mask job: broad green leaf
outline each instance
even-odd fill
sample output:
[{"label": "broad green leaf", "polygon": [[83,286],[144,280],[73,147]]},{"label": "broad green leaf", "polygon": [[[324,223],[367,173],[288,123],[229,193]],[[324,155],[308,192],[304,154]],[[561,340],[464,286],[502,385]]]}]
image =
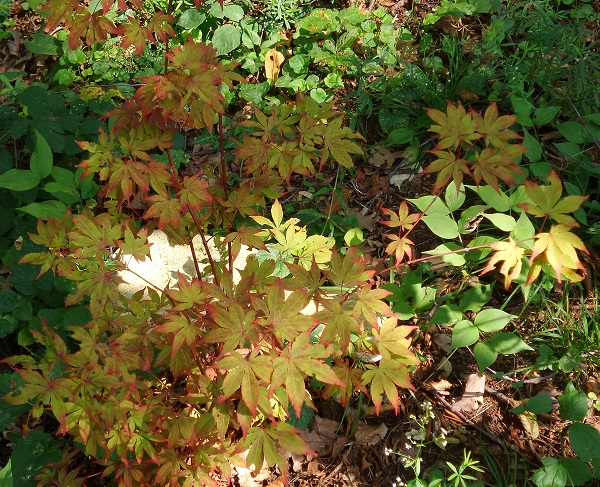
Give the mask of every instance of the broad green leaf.
[{"label": "broad green leaf", "polygon": [[31,40],[25,40],[24,43],[28,51],[34,54],[51,55],[60,55],[59,48],[60,44],[55,37],[47,34],[39,33],[35,33],[31,36]]},{"label": "broad green leaf", "polygon": [[535,228],[526,213],[527,212],[521,212],[518,220],[517,220],[515,228],[512,230],[510,235],[515,241],[520,246],[526,249],[532,249],[534,244]]},{"label": "broad green leaf", "polygon": [[466,260],[463,254],[455,252],[457,250],[463,248],[460,246],[452,242],[447,242],[449,243],[439,245],[439,246],[432,250],[423,252],[424,254],[431,255],[439,255],[439,259],[443,262],[451,265],[457,267],[463,266],[466,262]]},{"label": "broad green leaf", "polygon": [[577,122],[563,122],[565,123],[558,124],[556,128],[564,136],[567,141],[577,144],[582,144],[589,141],[589,135],[586,131],[585,127],[581,124]]},{"label": "broad green leaf", "polygon": [[463,294],[460,299],[459,304],[460,310],[464,312],[469,311],[478,312],[490,300],[493,288],[493,284],[485,285],[478,285],[474,286]]},{"label": "broad green leaf", "polygon": [[459,231],[457,223],[449,216],[438,214],[428,215],[423,217],[422,220],[434,234],[444,239],[453,239],[459,236]]},{"label": "broad green leaf", "polygon": [[461,320],[453,326],[451,346],[452,349],[456,348],[469,346],[475,343],[479,338],[479,330],[470,320]]},{"label": "broad green leaf", "polygon": [[480,197],[486,205],[490,206],[499,213],[504,213],[510,209],[510,198],[503,192],[499,192],[490,186],[486,185],[480,187],[472,186],[466,186],[475,191]]},{"label": "broad green leaf", "polygon": [[35,148],[31,156],[30,167],[31,172],[40,180],[42,180],[47,177],[51,173],[53,165],[53,157],[52,152],[48,144],[41,134],[37,130],[35,131],[36,137],[36,141]]},{"label": "broad green leaf", "polygon": [[569,479],[569,485],[577,486],[584,485],[595,477],[589,465],[579,458],[566,458],[560,458],[559,462],[567,471]]},{"label": "broad green leaf", "polygon": [[12,474],[12,467],[10,458],[8,462],[0,471],[0,486],[5,487],[12,487],[14,486]]},{"label": "broad green leaf", "polygon": [[501,213],[496,213],[492,214],[484,214],[483,216],[490,221],[496,227],[501,230],[505,232],[511,232],[516,228],[517,222],[512,216]]},{"label": "broad green leaf", "polygon": [[22,211],[42,220],[47,220],[51,218],[61,219],[67,210],[67,206],[63,202],[54,200],[50,200],[39,203],[32,203],[23,207],[16,208],[18,211]]},{"label": "broad green leaf", "polygon": [[553,407],[553,402],[551,397],[544,395],[536,395],[531,398],[527,401],[525,405],[525,409],[530,412],[536,414],[544,414],[552,411]]},{"label": "broad green leaf", "polygon": [[576,455],[585,462],[590,462],[592,458],[597,457],[598,453],[600,450],[600,432],[592,426],[578,422],[574,422],[569,426],[568,431],[571,447]]},{"label": "broad green leaf", "polygon": [[344,236],[344,240],[348,246],[353,246],[360,245],[364,241],[364,237],[363,232],[360,228],[356,227],[351,229],[346,232]]},{"label": "broad green leaf", "polygon": [[529,350],[534,350],[529,346],[523,340],[513,333],[500,333],[493,335],[487,343],[491,349],[499,353],[506,354],[515,354],[522,351]]},{"label": "broad green leaf", "polygon": [[409,202],[413,204],[422,212],[426,212],[426,215],[433,215],[437,214],[442,215],[450,215],[450,210],[440,198],[436,196],[426,195],[416,199],[408,199]]},{"label": "broad green leaf", "polygon": [[190,8],[185,10],[178,20],[178,25],[182,28],[186,30],[191,30],[195,28],[200,26],[206,19],[206,15],[193,8]]},{"label": "broad green leaf", "polygon": [[540,143],[526,130],[524,130],[524,138],[523,145],[528,149],[525,151],[525,155],[530,162],[536,162],[540,160],[542,155],[542,149]]},{"label": "broad green leaf", "polygon": [[220,56],[229,53],[241,45],[241,30],[231,24],[226,24],[219,27],[213,32],[212,43],[217,50],[217,55]]},{"label": "broad green leaf", "polygon": [[445,203],[449,210],[453,212],[459,209],[462,205],[466,199],[464,186],[461,186],[458,192],[455,184],[449,184],[445,191]]},{"label": "broad green leaf", "polygon": [[484,370],[495,362],[498,356],[498,352],[492,349],[487,342],[480,342],[475,345],[473,352],[478,365],[480,371],[483,372]]},{"label": "broad green leaf", "polygon": [[572,382],[569,382],[565,388],[563,394],[557,398],[560,406],[561,419],[572,421],[583,421],[588,411],[588,400],[585,393],[576,389]]},{"label": "broad green leaf", "polygon": [[542,458],[543,468],[536,470],[531,479],[538,487],[564,487],[567,485],[568,477],[568,473],[565,467],[560,463],[558,459],[550,457]]},{"label": "broad green leaf", "polygon": [[11,169],[10,170],[0,175],[0,187],[14,191],[26,191],[36,187],[41,182],[40,178],[29,170]]},{"label": "broad green leaf", "polygon": [[446,304],[439,307],[435,312],[430,321],[431,324],[435,324],[447,326],[451,326],[458,322],[461,318],[462,320],[463,314],[460,310],[457,305],[453,304]]},{"label": "broad green leaf", "polygon": [[475,326],[484,332],[493,333],[502,329],[513,319],[517,317],[496,308],[483,309],[478,313],[474,321]]},{"label": "broad green leaf", "polygon": [[14,485],[20,487],[34,487],[38,485],[38,481],[34,479],[41,471],[42,468],[61,459],[61,451],[56,440],[49,435],[41,431],[33,430],[26,437],[19,440],[15,448],[11,457],[11,467]]},{"label": "broad green leaf", "polygon": [[549,106],[545,107],[541,107],[535,110],[534,114],[533,121],[536,126],[540,126],[545,125],[551,122],[561,109],[561,107],[557,106]]}]

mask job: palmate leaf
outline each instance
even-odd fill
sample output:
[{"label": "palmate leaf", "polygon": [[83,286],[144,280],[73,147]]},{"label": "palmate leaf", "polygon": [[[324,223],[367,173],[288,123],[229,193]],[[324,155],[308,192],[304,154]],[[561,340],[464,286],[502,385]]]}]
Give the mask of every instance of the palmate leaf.
[{"label": "palmate leaf", "polygon": [[476,153],[476,160],[470,164],[476,184],[479,186],[482,180],[483,180],[500,193],[498,178],[508,184],[516,185],[514,178],[515,175],[525,175],[525,171],[513,160],[525,152],[526,148],[522,145],[514,144],[504,148],[490,147],[486,148],[480,153]]},{"label": "palmate leaf", "polygon": [[398,213],[397,213],[390,209],[382,208],[382,212],[390,217],[390,221],[381,221],[382,224],[392,228],[398,227],[402,230],[408,231],[413,228],[414,224],[419,220],[419,214],[409,214],[409,210],[406,201],[402,201],[399,207]]},{"label": "palmate leaf", "polygon": [[508,289],[512,281],[521,275],[522,265],[522,260],[525,254],[526,249],[520,246],[510,237],[508,242],[496,242],[491,244],[491,248],[496,251],[481,274],[489,272],[495,269],[495,265],[499,262],[504,261],[499,271],[505,278],[505,289]]},{"label": "palmate leaf", "polygon": [[148,26],[142,26],[139,20],[131,16],[127,16],[129,23],[124,23],[119,26],[119,35],[122,36],[121,45],[125,49],[134,45],[137,56],[141,56],[145,49],[147,40],[152,40],[152,34]]},{"label": "palmate leaf", "polygon": [[398,387],[406,388],[414,390],[410,380],[410,377],[407,366],[399,361],[392,358],[384,358],[376,365],[366,365],[367,370],[363,374],[363,385],[369,386],[371,399],[375,407],[376,414],[379,414],[384,394],[388,399],[394,408],[397,415],[399,408],[399,400]]},{"label": "palmate leaf", "polygon": [[516,117],[507,115],[498,117],[498,113],[497,104],[494,102],[487,108],[483,118],[479,113],[471,112],[477,124],[477,132],[483,135],[485,139],[486,146],[490,145],[500,148],[504,148],[510,140],[519,139],[523,138],[515,132],[509,129],[516,121]]},{"label": "palmate leaf", "polygon": [[205,338],[206,343],[223,343],[222,353],[226,354],[239,348],[243,348],[247,342],[257,342],[260,340],[259,329],[256,325],[255,320],[255,313],[252,311],[245,311],[239,304],[234,304],[227,309],[217,307],[213,315],[214,320],[218,326],[210,331]]},{"label": "palmate leaf", "polygon": [[149,197],[148,199],[152,204],[143,217],[147,219],[158,218],[158,228],[163,230],[169,227],[176,228],[179,226],[183,209],[181,202],[177,199],[171,198],[166,192]]},{"label": "palmate leaf", "polygon": [[472,114],[466,112],[460,101],[456,107],[452,103],[448,102],[446,113],[440,111],[435,109],[427,109],[428,116],[436,123],[430,127],[430,131],[439,134],[439,142],[433,150],[440,151],[448,148],[452,150],[457,148],[464,142],[469,144],[481,138],[483,134],[477,133],[477,123]]},{"label": "palmate leaf", "polygon": [[[331,157],[338,163],[347,168],[353,167],[353,162],[350,154],[363,154],[362,149],[355,143],[350,140],[361,136],[347,127],[342,127],[343,117],[339,117],[329,121],[326,132],[323,138],[323,142]],[[327,161],[322,160],[321,166]]]},{"label": "palmate leaf", "polygon": [[576,269],[582,269],[583,267],[577,255],[577,250],[588,253],[585,245],[579,237],[571,232],[572,227],[564,224],[558,224],[552,226],[548,232],[537,234],[535,237],[536,241],[533,248],[531,256],[532,263],[541,253],[553,269],[556,275],[557,281],[561,283],[561,275],[569,271]]},{"label": "palmate leaf", "polygon": [[341,351],[346,351],[350,343],[352,333],[359,335],[361,332],[361,327],[356,319],[345,310],[337,300],[329,299],[324,299],[319,301],[325,309],[313,315],[320,323],[325,325],[320,337],[320,343],[327,345],[335,342],[340,347]]},{"label": "palmate leaf", "polygon": [[91,14],[88,9],[79,9],[74,18],[69,36],[68,44],[70,49],[77,49],[81,44],[80,38],[84,38],[86,45],[90,46],[96,43],[107,40],[111,34],[117,34],[119,29],[99,10]]},{"label": "palmate leaf", "polygon": [[461,158],[457,158],[455,153],[447,150],[433,150],[431,152],[438,158],[420,173],[425,174],[439,172],[436,181],[433,192],[437,193],[451,181],[454,181],[457,189],[458,194],[465,174],[470,175],[471,173],[466,160]]},{"label": "palmate leaf", "polygon": [[356,320],[360,320],[361,316],[375,330],[379,328],[378,315],[386,316],[391,316],[393,313],[387,303],[383,299],[393,293],[382,288],[372,289],[370,285],[363,285],[356,296],[356,303],[352,315]]},{"label": "palmate leaf", "polygon": [[373,330],[373,336],[379,353],[384,358],[395,360],[406,365],[417,365],[419,362],[415,355],[408,348],[411,343],[411,339],[407,337],[418,327],[413,326],[399,325],[397,318],[388,318],[383,323],[379,330]]},{"label": "palmate leaf", "polygon": [[540,186],[528,180],[525,181],[525,190],[532,202],[530,203],[522,203],[517,205],[528,213],[539,217],[550,218],[565,226],[574,227],[579,226],[574,218],[567,214],[576,211],[588,197],[574,195],[565,197],[561,200],[563,189],[562,183],[556,171],[552,170],[548,177],[549,186]]},{"label": "palmate leaf", "polygon": [[326,276],[335,286],[346,286],[350,287],[359,286],[369,281],[376,272],[372,270],[366,270],[367,264],[367,260],[362,256],[358,256],[356,247],[352,247],[344,256],[340,255],[335,249],[332,251],[331,266],[329,270],[323,270]]},{"label": "palmate leaf", "polygon": [[407,237],[403,236],[399,233],[398,235],[389,234],[385,234],[386,237],[392,240],[386,247],[386,253],[391,256],[392,254],[395,258],[395,267],[400,266],[405,256],[410,260],[412,260],[413,256],[412,250],[415,243]]},{"label": "palmate leaf", "polygon": [[310,399],[305,387],[305,378],[313,377],[326,384],[344,385],[337,376],[331,367],[323,361],[332,354],[332,348],[310,343],[310,333],[303,333],[297,337],[283,349],[280,355],[273,360],[273,373],[271,381],[270,390],[274,393],[280,386],[284,385],[290,401],[295,410],[296,417],[300,417],[302,406],[304,402]]}]

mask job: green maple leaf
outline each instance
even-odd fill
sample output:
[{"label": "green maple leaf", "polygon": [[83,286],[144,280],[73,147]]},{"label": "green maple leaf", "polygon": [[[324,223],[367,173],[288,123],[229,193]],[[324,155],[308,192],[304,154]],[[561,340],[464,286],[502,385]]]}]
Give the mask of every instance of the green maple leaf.
[{"label": "green maple leaf", "polygon": [[329,357],[332,352],[331,348],[318,344],[310,344],[310,333],[304,333],[299,335],[283,349],[280,355],[273,360],[273,374],[270,389],[273,393],[282,385],[284,385],[297,417],[300,417],[303,403],[309,399],[305,386],[305,378],[314,377],[322,383],[343,385],[330,366],[325,363],[324,359]]},{"label": "green maple leaf", "polygon": [[203,305],[209,297],[209,293],[206,292],[202,282],[197,277],[190,280],[180,273],[178,273],[178,282],[177,289],[171,289],[166,292],[175,304],[176,303],[172,309],[176,311],[181,311]]},{"label": "green maple leaf", "polygon": [[577,255],[577,250],[588,253],[585,245],[579,237],[571,232],[572,226],[567,225],[562,224],[553,225],[548,232],[535,235],[536,241],[533,248],[531,256],[531,263],[538,255],[542,254],[546,260],[554,270],[558,282],[561,283],[561,275],[573,269],[582,269],[583,267]]},{"label": "green maple leaf", "polygon": [[68,41],[69,48],[75,50],[81,45],[80,38],[83,37],[88,46],[107,40],[111,34],[117,34],[119,29],[99,10],[93,13],[86,9],[78,9],[77,14],[73,17],[72,24]]},{"label": "green maple leaf", "polygon": [[180,350],[183,345],[186,345],[193,348],[197,340],[201,333],[199,323],[191,321],[190,318],[183,314],[170,314],[167,317],[165,322],[155,328],[155,332],[160,333],[170,333],[174,335],[171,347],[171,356],[173,356]]},{"label": "green maple leaf", "polygon": [[523,138],[515,132],[508,129],[516,122],[516,117],[507,115],[498,117],[498,112],[497,105],[494,101],[487,109],[483,117],[474,111],[472,114],[477,124],[477,131],[485,137],[486,146],[491,145],[502,149],[511,140]]},{"label": "green maple leaf", "polygon": [[256,415],[259,404],[260,396],[260,388],[266,383],[270,382],[274,364],[271,357],[264,355],[260,355],[260,349],[256,349],[251,352],[243,355],[235,351],[231,352],[231,356],[221,359],[217,364],[217,368],[228,371],[223,382],[223,399],[228,398],[240,391],[242,399],[253,415]]},{"label": "green maple leaf", "polygon": [[460,188],[465,174],[471,175],[467,160],[461,158],[457,158],[455,153],[445,150],[434,150],[430,151],[438,158],[420,173],[425,174],[439,172],[433,191],[435,194],[444,187],[451,181],[454,181],[457,188]]},{"label": "green maple leaf", "polygon": [[342,386],[335,384],[325,384],[324,398],[329,398],[333,397],[338,398],[342,405],[346,405],[355,393],[359,391],[365,394],[368,394],[367,388],[363,385],[362,380],[363,371],[360,369],[350,364],[345,360],[336,359],[332,368],[339,379],[343,382]]},{"label": "green maple leaf", "polygon": [[147,229],[144,228],[139,230],[136,237],[130,228],[126,226],[124,233],[124,239],[116,241],[116,243],[124,254],[130,255],[139,261],[145,261],[146,257],[150,255],[150,247],[152,244],[147,242]]},{"label": "green maple leaf", "polygon": [[399,408],[399,400],[398,387],[406,388],[414,390],[410,380],[408,369],[406,365],[397,360],[389,358],[382,358],[378,365],[366,365],[367,370],[363,374],[363,385],[369,386],[371,398],[375,407],[376,414],[379,414],[384,395],[386,396],[394,408],[397,415]]},{"label": "green maple leaf", "polygon": [[464,142],[469,144],[483,136],[477,132],[477,123],[472,114],[466,112],[460,101],[456,107],[448,101],[446,113],[431,108],[427,109],[428,116],[436,123],[430,127],[430,131],[439,134],[439,141],[434,150],[438,151],[449,148],[453,150],[457,148]]},{"label": "green maple leaf", "polygon": [[528,180],[525,181],[525,190],[532,202],[530,203],[522,203],[517,205],[528,213],[539,217],[550,218],[566,226],[575,227],[579,226],[575,219],[567,214],[576,211],[589,196],[582,196],[572,195],[561,199],[563,187],[559,177],[553,169],[548,177],[549,186],[540,186]]},{"label": "green maple leaf", "polygon": [[119,25],[119,35],[122,36],[121,46],[126,49],[131,46],[135,46],[135,49],[137,56],[141,56],[146,47],[146,40],[152,40],[151,32],[148,26],[142,26],[139,20],[128,15],[127,18],[129,22]]},{"label": "green maple leaf", "polygon": [[473,177],[478,187],[483,179],[498,192],[500,192],[498,178],[508,184],[516,185],[513,175],[524,175],[525,173],[521,167],[513,159],[521,155],[525,152],[526,148],[521,145],[514,144],[505,148],[490,147],[486,148],[480,153],[476,153],[476,160],[470,164],[473,171]]},{"label": "green maple leaf", "polygon": [[188,207],[191,211],[200,212],[203,207],[204,208],[210,204],[212,200],[212,196],[208,193],[207,189],[210,185],[208,181],[199,179],[199,173],[191,177],[184,177],[182,184],[182,188],[178,193],[178,197],[184,207]]},{"label": "green maple leaf", "polygon": [[68,233],[71,245],[76,248],[75,255],[78,258],[92,258],[110,252],[111,248],[117,246],[117,242],[121,239],[123,230],[121,225],[116,225],[110,219],[108,214],[103,214],[90,218],[91,214],[87,212],[73,217],[75,229]]},{"label": "green maple leaf", "polygon": [[[158,11],[153,13],[151,18],[148,23],[147,27],[150,33],[152,33],[156,39],[167,42],[169,38],[173,38],[177,35],[169,23],[177,22],[177,19],[170,15],[162,11]],[[151,37],[148,40],[153,41]]]}]

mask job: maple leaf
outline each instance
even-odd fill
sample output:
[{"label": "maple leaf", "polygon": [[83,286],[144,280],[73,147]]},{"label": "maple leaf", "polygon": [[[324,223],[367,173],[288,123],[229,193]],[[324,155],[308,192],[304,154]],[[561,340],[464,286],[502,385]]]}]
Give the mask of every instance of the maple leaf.
[{"label": "maple leaf", "polygon": [[383,299],[393,293],[382,288],[372,289],[370,285],[366,285],[361,287],[360,291],[356,295],[356,302],[352,314],[355,319],[359,320],[362,315],[365,320],[373,329],[377,329],[379,326],[377,314],[378,313],[384,316],[390,316],[393,314],[389,306]]},{"label": "maple leaf", "polygon": [[173,38],[177,35],[169,23],[176,22],[177,19],[163,11],[157,11],[152,14],[152,16],[147,26],[150,33],[153,33],[156,38],[166,43],[169,37]]},{"label": "maple leaf", "polygon": [[162,193],[148,198],[148,201],[153,203],[144,215],[144,219],[150,219],[158,217],[158,228],[163,230],[169,227],[177,228],[180,224],[182,211],[183,209],[181,202],[177,199],[172,198],[166,193]]},{"label": "maple leaf", "polygon": [[359,256],[355,247],[352,247],[343,257],[333,248],[330,269],[323,271],[328,279],[336,286],[346,286],[350,287],[362,285],[370,280],[375,273],[375,270],[366,270],[367,264],[367,260],[363,256]]},{"label": "maple leaf", "polygon": [[201,328],[199,323],[191,321],[189,317],[183,314],[171,314],[166,317],[166,321],[162,324],[156,327],[154,331],[157,333],[169,333],[173,334],[173,341],[171,345],[171,356],[174,356],[181,348],[184,344],[190,347],[195,346],[197,338],[201,333]]},{"label": "maple leaf", "polygon": [[116,198],[119,203],[127,202],[137,194],[138,187],[145,192],[149,191],[148,179],[145,174],[147,167],[141,162],[127,158],[115,160],[111,166],[111,172],[107,186],[107,193],[116,189]]},{"label": "maple leaf", "polygon": [[277,279],[274,283],[269,286],[266,297],[257,299],[251,296],[253,305],[257,311],[264,313],[264,317],[259,318],[259,323],[274,333],[281,345],[285,340],[290,341],[294,339],[299,335],[317,326],[314,318],[300,313],[308,303],[308,299],[305,291],[301,290],[295,291],[286,298],[285,291],[281,279]]},{"label": "maple leaf", "polygon": [[260,338],[259,329],[255,320],[257,314],[252,310],[244,312],[244,310],[239,304],[235,303],[227,309],[218,306],[213,313],[213,318],[219,327],[211,330],[205,337],[205,341],[209,343],[215,343],[224,342],[222,353],[226,354],[239,348],[243,348],[248,342],[258,342]]},{"label": "maple leaf", "polygon": [[310,343],[310,333],[303,333],[299,335],[282,350],[280,355],[273,360],[273,373],[270,386],[270,390],[274,393],[279,386],[284,385],[297,417],[300,417],[302,406],[309,396],[306,390],[304,381],[306,377],[314,377],[323,383],[344,386],[330,366],[325,363],[324,359],[328,358],[332,352],[330,347]]},{"label": "maple leaf", "polygon": [[543,253],[546,260],[554,270],[558,282],[561,283],[561,276],[565,270],[584,269],[577,255],[577,249],[589,254],[581,239],[578,236],[571,232],[572,226],[560,223],[552,226],[548,232],[535,235],[536,241],[533,248],[531,256],[531,263],[539,255]]},{"label": "maple leaf", "polygon": [[407,237],[399,233],[398,235],[390,234],[385,234],[386,237],[392,240],[387,246],[385,251],[389,256],[394,255],[395,259],[395,267],[400,266],[405,256],[411,261],[413,257],[412,250],[412,246],[414,246],[414,242]]},{"label": "maple leaf", "polygon": [[172,308],[175,311],[180,311],[192,308],[202,305],[205,302],[209,295],[204,288],[203,284],[197,277],[190,280],[180,273],[178,273],[178,280],[177,289],[171,289],[167,291],[168,296],[177,304]]},{"label": "maple leaf", "polygon": [[239,214],[243,217],[253,216],[259,214],[257,207],[264,207],[264,195],[261,193],[253,190],[254,182],[247,179],[246,178],[236,190],[230,191],[228,199],[225,201],[219,198],[218,199],[220,203],[224,206],[225,213]]},{"label": "maple leaf", "polygon": [[409,214],[409,210],[406,201],[402,201],[399,207],[398,213],[397,213],[390,209],[382,208],[382,212],[389,216],[392,219],[389,221],[385,221],[381,222],[382,224],[392,228],[399,227],[403,230],[407,231],[413,228],[414,224],[420,219],[418,214]]},{"label": "maple leaf", "polygon": [[389,358],[382,358],[377,365],[366,364],[367,369],[363,374],[362,378],[364,387],[369,385],[371,399],[375,407],[376,414],[378,415],[383,401],[384,393],[398,415],[399,401],[398,387],[406,388],[414,390],[410,378],[407,366],[397,360]]},{"label": "maple leaf", "polygon": [[396,360],[405,365],[418,365],[419,361],[415,355],[408,348],[412,342],[409,336],[418,327],[414,326],[398,325],[397,318],[392,317],[385,320],[379,330],[373,329],[373,336],[379,353],[383,358]]},{"label": "maple leaf", "polygon": [[457,107],[448,101],[446,113],[431,108],[427,109],[428,116],[438,124],[430,126],[430,131],[439,134],[439,141],[434,150],[438,151],[449,148],[454,149],[458,148],[463,142],[470,143],[481,138],[482,134],[476,132],[477,128],[477,123],[472,114],[466,112],[460,101]]},{"label": "maple leaf", "polygon": [[575,219],[566,213],[575,212],[588,197],[588,196],[571,195],[561,199],[563,188],[561,181],[556,171],[552,170],[548,177],[549,186],[540,186],[528,180],[525,181],[525,190],[532,202],[530,203],[522,203],[517,205],[528,213],[539,217],[550,218],[566,226],[575,227],[579,226]]},{"label": "maple leaf", "polygon": [[260,349],[256,349],[244,356],[235,351],[231,351],[231,356],[221,359],[217,364],[217,368],[229,371],[223,381],[223,389],[222,398],[225,399],[230,397],[240,390],[241,396],[243,401],[255,417],[256,416],[260,397],[260,384],[268,383],[271,379],[271,374],[273,369],[272,358],[265,355],[260,355]]},{"label": "maple leaf", "polygon": [[332,368],[336,375],[345,384],[342,386],[331,384],[325,384],[324,398],[328,398],[335,397],[341,404],[345,406],[355,393],[360,391],[361,393],[368,394],[367,388],[363,385],[362,380],[363,371],[355,366],[351,366],[346,360],[336,359]]},{"label": "maple leaf", "polygon": [[361,334],[361,327],[356,319],[346,311],[336,299],[324,299],[319,302],[323,305],[324,310],[317,312],[314,316],[321,324],[325,325],[320,337],[320,343],[327,345],[333,343],[337,343],[343,353],[347,350],[353,333],[359,335]]},{"label": "maple leaf", "polygon": [[121,240],[116,240],[115,242],[119,247],[123,253],[133,256],[138,261],[145,261],[146,257],[150,255],[150,247],[152,244],[147,241],[148,233],[146,228],[142,228],[137,232],[137,236],[135,236],[130,228],[126,226],[124,233],[124,238]]},{"label": "maple leaf", "polygon": [[526,149],[524,146],[515,144],[502,149],[495,147],[490,147],[486,148],[480,153],[476,153],[475,161],[471,162],[471,167],[473,170],[473,177],[478,187],[482,180],[484,180],[500,194],[498,178],[509,184],[516,185],[513,175],[525,175],[524,171],[513,159],[523,154]]},{"label": "maple leaf", "polygon": [[487,273],[495,269],[495,266],[498,262],[505,261],[500,268],[500,273],[505,276],[504,284],[507,291],[512,281],[520,276],[522,268],[522,258],[524,257],[526,249],[520,246],[509,236],[508,242],[495,242],[490,245],[496,252],[491,258],[482,273],[483,274]]},{"label": "maple leaf", "polygon": [[182,183],[182,188],[178,193],[178,197],[183,207],[187,207],[196,212],[200,212],[202,208],[207,206],[212,200],[212,196],[208,193],[207,189],[210,185],[208,181],[199,179],[200,175],[199,173],[191,177],[185,176]]},{"label": "maple leaf", "polygon": [[75,257],[82,259],[92,258],[110,251],[111,248],[117,246],[118,240],[122,238],[123,232],[122,226],[114,224],[106,213],[90,218],[90,213],[86,212],[72,218],[76,227],[68,234],[71,245],[76,246]]},{"label": "maple leaf", "polygon": [[142,26],[139,20],[128,15],[127,17],[129,23],[120,24],[119,35],[122,36],[121,45],[125,49],[133,45],[137,56],[141,56],[146,47],[146,40],[152,40],[151,31],[148,26]]},{"label": "maple leaf", "polygon": [[511,140],[524,138],[508,128],[516,122],[516,116],[505,115],[498,118],[498,113],[497,104],[494,102],[487,108],[483,118],[479,113],[471,112],[477,124],[477,131],[485,137],[486,146],[491,145],[499,148],[503,148]]},{"label": "maple leaf", "polygon": [[458,190],[462,183],[464,174],[471,174],[466,160],[461,158],[457,158],[455,153],[444,150],[434,150],[430,151],[438,158],[419,174],[426,174],[439,172],[436,181],[433,192],[436,193],[452,180],[454,181]]},{"label": "maple leaf", "polygon": [[75,50],[81,45],[80,39],[82,36],[85,40],[85,43],[89,46],[99,42],[107,40],[110,34],[117,34],[118,30],[114,24],[99,10],[91,14],[87,9],[79,9],[73,20],[68,42],[69,48]]},{"label": "maple leaf", "polygon": [[[324,145],[333,159],[344,167],[349,168],[353,167],[353,162],[350,154],[363,154],[362,149],[355,143],[350,140],[361,137],[348,127],[342,127],[343,117],[340,116],[328,122],[326,133],[323,138]],[[321,159],[321,167],[327,161]]]}]

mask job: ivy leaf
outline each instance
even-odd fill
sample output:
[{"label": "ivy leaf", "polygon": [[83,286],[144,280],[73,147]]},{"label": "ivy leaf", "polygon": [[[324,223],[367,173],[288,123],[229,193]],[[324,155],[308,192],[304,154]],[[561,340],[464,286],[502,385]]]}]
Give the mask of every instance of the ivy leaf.
[{"label": "ivy leaf", "polygon": [[383,401],[383,395],[387,396],[395,411],[398,415],[399,405],[399,397],[397,388],[400,387],[414,390],[410,380],[410,376],[406,365],[397,360],[389,358],[382,358],[378,365],[373,365],[367,364],[367,369],[362,375],[363,385],[369,385],[371,398],[375,407],[376,414],[378,415]]},{"label": "ivy leaf", "polygon": [[579,269],[583,268],[576,251],[580,250],[588,254],[588,252],[583,242],[578,236],[571,232],[572,227],[564,224],[552,225],[549,232],[537,234],[535,237],[536,241],[533,248],[531,256],[531,263],[538,255],[542,254],[553,269],[556,275],[557,281],[561,283],[561,276],[566,270]]},{"label": "ivy leaf", "polygon": [[484,274],[494,270],[497,263],[503,261],[500,272],[505,277],[504,282],[506,291],[514,279],[518,278],[521,273],[522,267],[522,261],[526,249],[520,246],[509,236],[508,242],[495,242],[490,245],[496,252],[489,261],[482,274]]},{"label": "ivy leaf", "polygon": [[[470,112],[468,114],[460,102],[455,106],[448,101],[446,113],[431,108],[427,109],[428,116],[437,124],[431,126],[430,131],[439,134],[439,141],[434,150],[438,151],[449,148],[452,150],[458,148],[463,142],[470,143],[481,138],[483,134],[477,133],[477,123]],[[461,186],[457,183],[457,187]]]},{"label": "ivy leaf", "polygon": [[566,214],[576,211],[588,197],[584,196],[571,195],[561,199],[563,188],[561,181],[556,171],[552,170],[548,177],[549,186],[540,186],[528,180],[525,181],[525,190],[532,202],[530,203],[522,203],[517,205],[528,213],[538,217],[551,218],[559,223],[572,227],[577,227],[579,226],[574,218]]}]

